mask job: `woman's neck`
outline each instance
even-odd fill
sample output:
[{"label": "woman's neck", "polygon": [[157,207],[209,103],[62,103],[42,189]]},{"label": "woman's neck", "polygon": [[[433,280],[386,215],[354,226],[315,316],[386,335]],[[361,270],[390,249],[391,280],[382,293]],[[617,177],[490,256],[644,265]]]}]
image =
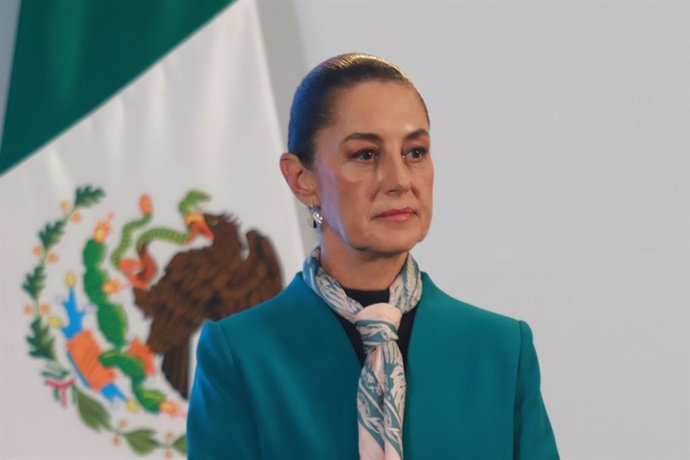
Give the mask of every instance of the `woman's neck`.
[{"label": "woman's neck", "polygon": [[388,288],[393,282],[401,270],[407,258],[407,253],[388,255],[375,254],[350,248],[341,250],[334,250],[322,244],[321,249],[321,264],[325,271],[339,282],[341,286],[345,286],[351,289],[362,290],[383,290]]}]

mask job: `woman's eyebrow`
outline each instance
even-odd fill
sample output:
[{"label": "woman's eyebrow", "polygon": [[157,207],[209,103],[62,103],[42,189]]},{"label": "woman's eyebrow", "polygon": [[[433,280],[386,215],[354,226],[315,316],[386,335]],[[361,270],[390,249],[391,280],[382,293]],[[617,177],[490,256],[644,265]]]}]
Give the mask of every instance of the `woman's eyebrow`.
[{"label": "woman's eyebrow", "polygon": [[382,142],[382,137],[374,133],[358,132],[354,132],[344,138],[340,143],[341,144],[351,140],[368,140],[374,142]]},{"label": "woman's eyebrow", "polygon": [[[379,143],[383,141],[382,137],[377,134],[373,133],[361,132],[354,132],[345,137],[340,143],[341,145],[346,142],[352,140],[366,140]],[[415,139],[421,137],[429,137],[429,133],[425,128],[421,128],[407,134],[405,137],[405,140]]]},{"label": "woman's eyebrow", "polygon": [[429,133],[426,129],[422,128],[419,129],[414,131],[406,135],[405,138],[407,140],[413,139],[421,137],[429,137]]}]

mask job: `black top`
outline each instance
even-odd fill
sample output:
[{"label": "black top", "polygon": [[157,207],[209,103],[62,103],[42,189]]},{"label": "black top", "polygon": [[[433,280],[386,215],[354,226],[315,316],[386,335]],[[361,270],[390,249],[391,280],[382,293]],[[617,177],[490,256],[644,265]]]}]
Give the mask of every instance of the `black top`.
[{"label": "black top", "polygon": [[[415,307],[410,311],[402,315],[401,322],[398,331],[398,338],[397,342],[402,355],[404,365],[406,365],[407,357],[407,351],[412,327],[417,308]],[[389,290],[366,291],[344,288],[345,293],[350,297],[360,303],[364,307],[377,303],[385,302],[389,302]],[[335,315],[340,322],[352,343],[361,365],[364,365],[365,356],[363,342],[359,333],[354,325],[344,318],[332,310]]]}]

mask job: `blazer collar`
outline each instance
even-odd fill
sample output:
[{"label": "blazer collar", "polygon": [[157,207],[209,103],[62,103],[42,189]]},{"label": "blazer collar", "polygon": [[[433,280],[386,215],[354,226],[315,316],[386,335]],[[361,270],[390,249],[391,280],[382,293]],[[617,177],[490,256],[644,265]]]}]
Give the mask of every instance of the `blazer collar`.
[{"label": "blazer collar", "polygon": [[[310,339],[318,343],[334,343],[332,351],[341,357],[341,364],[344,370],[359,374],[361,367],[355,351],[344,329],[329,306],[303,281],[302,272],[298,272],[291,283],[286,289],[285,293],[297,300],[302,311],[299,315],[301,320],[306,321],[311,330]],[[441,314],[444,308],[439,304],[444,302],[446,295],[438,289],[426,273],[422,272],[423,289],[412,328],[409,342],[406,374],[416,372],[416,363],[423,364],[424,372],[428,372],[437,360],[434,359],[433,338],[437,329],[443,326]]]}]

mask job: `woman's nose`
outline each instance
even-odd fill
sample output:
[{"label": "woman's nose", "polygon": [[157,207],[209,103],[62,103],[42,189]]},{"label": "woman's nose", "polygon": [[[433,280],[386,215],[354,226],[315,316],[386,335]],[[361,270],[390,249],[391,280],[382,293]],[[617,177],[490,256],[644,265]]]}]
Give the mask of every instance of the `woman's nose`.
[{"label": "woman's nose", "polygon": [[383,189],[387,193],[399,193],[408,191],[411,187],[411,182],[410,171],[402,155],[386,155],[385,158],[381,165],[381,180]]}]

